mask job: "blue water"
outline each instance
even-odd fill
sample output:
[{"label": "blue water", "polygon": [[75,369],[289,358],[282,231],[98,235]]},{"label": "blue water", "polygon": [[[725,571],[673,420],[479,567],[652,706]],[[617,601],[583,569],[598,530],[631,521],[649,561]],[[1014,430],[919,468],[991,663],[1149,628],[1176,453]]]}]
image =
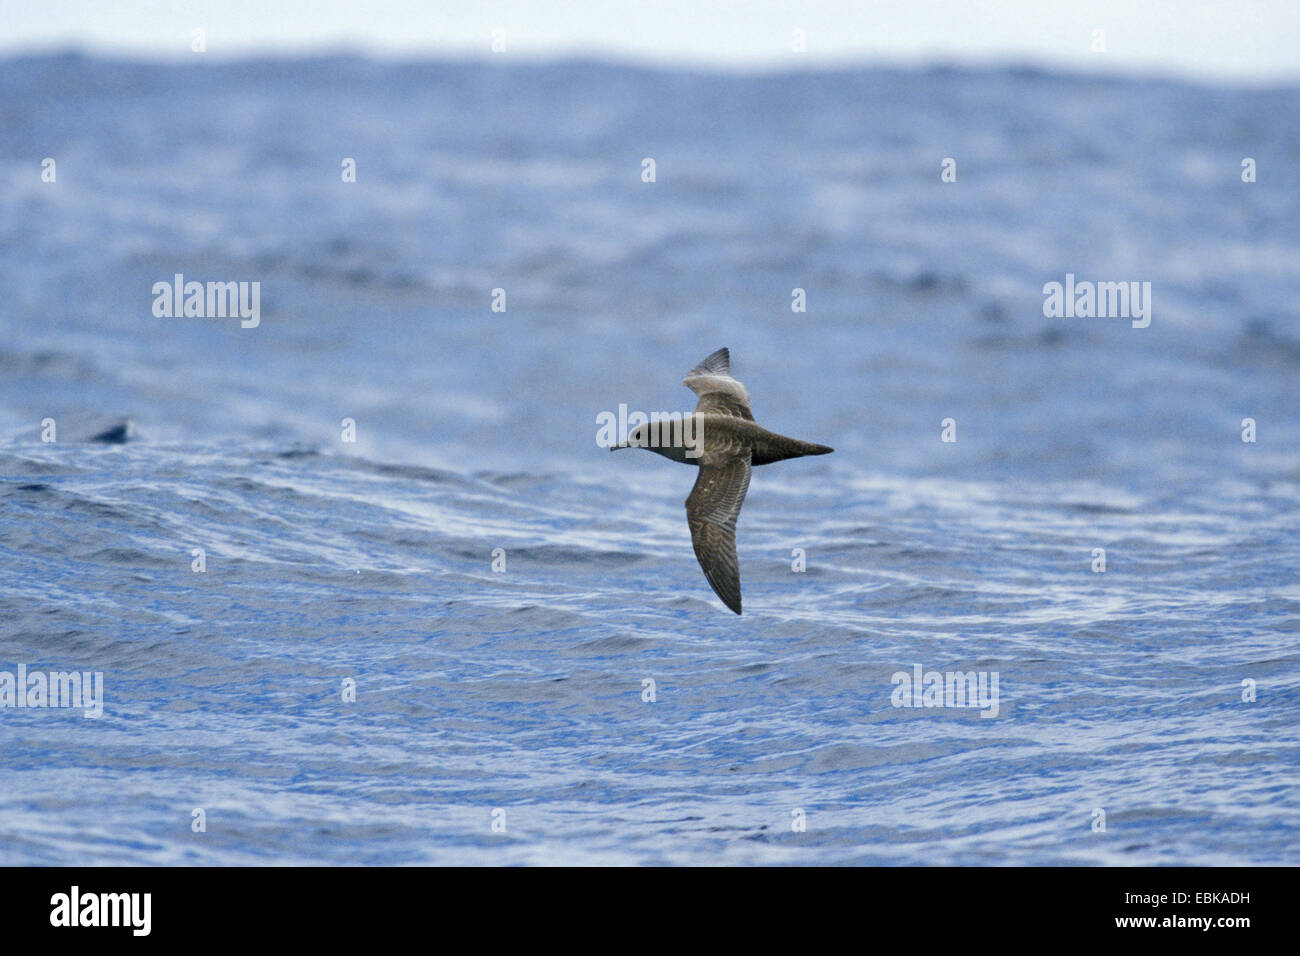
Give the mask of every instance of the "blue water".
[{"label": "blue water", "polygon": [[[0,669],[102,671],[105,712],[0,708],[0,863],[762,863],[1003,864],[1300,863],[1300,189],[1300,89],[1220,89],[1158,80],[1081,79],[1027,70],[875,69],[807,75],[717,75],[592,64],[378,63],[356,58],[141,66],[68,55],[0,61]],[[594,440],[601,411],[691,409],[683,373],[723,344],[764,425],[837,450],[756,470],[738,531],[746,614],[726,612],[696,566],[682,509],[694,472],[641,451],[609,455]],[[1044,317],[1042,285],[1065,278],[1152,282],[1152,321]],[[261,321],[154,317],[151,286],[173,277],[261,283]],[[893,707],[894,673],[924,670],[997,673],[1000,710]],[[88,440],[130,418],[124,445]],[[943,158],[957,160],[957,183],[939,181]],[[1258,182],[1241,181],[1243,157],[1257,161]]]}]

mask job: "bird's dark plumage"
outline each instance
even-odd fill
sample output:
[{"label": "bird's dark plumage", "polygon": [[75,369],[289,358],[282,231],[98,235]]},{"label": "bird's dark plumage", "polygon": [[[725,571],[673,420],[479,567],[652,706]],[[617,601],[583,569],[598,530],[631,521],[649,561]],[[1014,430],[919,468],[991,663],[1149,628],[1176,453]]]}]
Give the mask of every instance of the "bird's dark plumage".
[{"label": "bird's dark plumage", "polygon": [[[659,433],[642,424],[630,435],[627,447],[645,447],[668,458],[699,466],[698,478],[685,504],[695,554],[708,582],[725,605],[737,614],[741,614],[741,595],[735,535],[737,520],[748,489],[752,467],[796,457],[829,453],[834,449],[772,433],[754,422],[746,388],[731,376],[729,350],[724,347],[711,354],[690,371],[682,382],[699,396],[692,418],[698,442],[695,456],[677,446],[646,440]],[[673,433],[679,437],[692,434],[680,429]]]}]

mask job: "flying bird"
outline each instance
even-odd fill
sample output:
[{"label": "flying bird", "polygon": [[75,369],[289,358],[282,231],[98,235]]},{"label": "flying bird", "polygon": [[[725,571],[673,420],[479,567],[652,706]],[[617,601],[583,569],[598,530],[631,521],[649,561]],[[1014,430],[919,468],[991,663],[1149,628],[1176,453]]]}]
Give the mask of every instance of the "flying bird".
[{"label": "flying bird", "polygon": [[709,584],[727,608],[741,615],[741,595],[735,535],[737,520],[750,483],[751,467],[804,456],[829,454],[833,448],[779,435],[755,423],[747,389],[731,375],[729,350],[724,347],[711,354],[688,373],[682,383],[699,396],[695,412],[678,420],[652,421],[632,429],[625,443],[612,446],[611,451],[629,447],[642,447],[675,461],[698,466],[699,474],[685,505],[695,554]]}]

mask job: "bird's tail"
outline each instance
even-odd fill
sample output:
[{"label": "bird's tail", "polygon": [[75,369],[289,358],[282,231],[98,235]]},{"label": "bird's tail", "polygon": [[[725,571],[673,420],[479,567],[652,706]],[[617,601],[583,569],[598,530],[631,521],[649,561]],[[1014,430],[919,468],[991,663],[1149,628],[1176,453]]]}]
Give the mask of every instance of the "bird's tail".
[{"label": "bird's tail", "polygon": [[768,433],[754,443],[752,464],[756,466],[799,457],[829,454],[835,449],[824,445],[804,441],[772,433]]}]

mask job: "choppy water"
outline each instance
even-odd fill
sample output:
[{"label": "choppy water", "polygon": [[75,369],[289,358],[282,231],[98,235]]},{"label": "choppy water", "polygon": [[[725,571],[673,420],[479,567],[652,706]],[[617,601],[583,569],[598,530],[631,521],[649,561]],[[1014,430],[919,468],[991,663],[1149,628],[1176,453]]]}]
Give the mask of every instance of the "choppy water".
[{"label": "choppy water", "polygon": [[[871,70],[816,75],[723,76],[594,65],[378,64],[350,58],[185,67],[129,65],[68,56],[0,62],[0,668],[103,671],[105,714],[0,709],[0,863],[1062,863],[1300,863],[1300,521],[1300,197],[1287,170],[1300,161],[1300,92],[1057,77],[1031,71]],[[722,609],[696,566],[681,506],[695,475],[665,459],[595,446],[600,411],[690,409],[681,374],[723,344],[764,425],[837,448],[836,454],[757,469],[739,527],[745,616]],[[1121,319],[1044,319],[1042,284],[1077,277],[1152,282],[1153,322],[1142,330]],[[153,317],[153,282],[187,279],[261,282],[261,322]],[[892,707],[893,674],[912,669],[997,672],[1000,710]],[[126,444],[85,441],[128,416],[134,428]],[[942,158],[957,159],[958,183],[939,182]],[[342,158],[357,160],[357,183],[340,182]],[[42,158],[57,160],[57,182],[40,182]],[[1245,156],[1257,160],[1258,183],[1240,181]],[[807,290],[808,312],[790,310],[794,287]],[[42,419],[56,420],[58,442],[40,441]],[[507,312],[490,310],[493,288],[507,290]]]}]

